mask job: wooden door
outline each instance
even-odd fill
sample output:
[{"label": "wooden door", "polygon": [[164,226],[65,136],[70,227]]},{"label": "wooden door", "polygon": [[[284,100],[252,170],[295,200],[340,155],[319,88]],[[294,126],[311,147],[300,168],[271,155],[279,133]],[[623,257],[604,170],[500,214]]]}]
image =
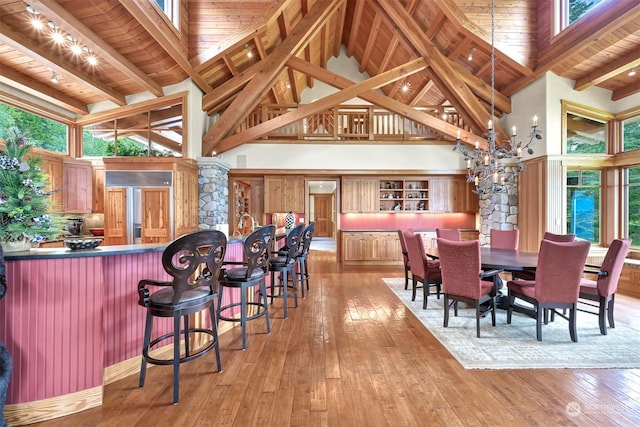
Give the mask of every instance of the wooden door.
[{"label": "wooden door", "polygon": [[333,194],[314,194],[314,208],[315,236],[322,237],[331,237],[333,228],[332,225],[332,208]]},{"label": "wooden door", "polygon": [[142,217],[142,243],[148,243],[169,242],[171,238],[170,232],[171,228],[170,207],[170,188],[143,188],[141,193]]},{"label": "wooden door", "polygon": [[123,245],[127,243],[126,222],[126,189],[122,187],[110,187],[105,189],[105,200],[104,229],[105,232],[104,245]]}]

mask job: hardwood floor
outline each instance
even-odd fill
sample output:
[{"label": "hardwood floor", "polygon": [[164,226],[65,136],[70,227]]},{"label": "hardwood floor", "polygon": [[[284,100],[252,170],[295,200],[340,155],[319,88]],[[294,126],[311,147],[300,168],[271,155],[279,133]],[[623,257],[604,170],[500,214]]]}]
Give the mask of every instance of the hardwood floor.
[{"label": "hardwood floor", "polygon": [[[283,319],[282,301],[276,301],[272,307],[272,334],[266,335],[262,320],[248,323],[248,349],[242,352],[240,327],[221,336],[222,373],[215,372],[215,357],[213,353],[181,366],[179,405],[172,405],[172,367],[157,366],[148,370],[145,388],[138,389],[138,375],[133,375],[105,387],[104,403],[101,407],[36,425],[42,426],[299,426],[536,425],[573,425],[577,426],[640,425],[640,369],[481,370],[465,370],[402,304],[380,279],[403,276],[403,267],[343,267],[336,265],[334,252],[313,251],[310,257],[311,289],[297,309],[289,309],[289,319]],[[638,324],[640,320],[639,300],[619,295],[616,304],[616,322]],[[581,407],[580,414],[570,417],[572,401]]]}]

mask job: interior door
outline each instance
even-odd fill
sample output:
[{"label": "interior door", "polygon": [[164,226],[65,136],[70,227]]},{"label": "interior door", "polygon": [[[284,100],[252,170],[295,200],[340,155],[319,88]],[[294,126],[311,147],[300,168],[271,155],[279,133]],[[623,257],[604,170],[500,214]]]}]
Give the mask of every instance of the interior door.
[{"label": "interior door", "polygon": [[319,237],[332,237],[332,224],[331,211],[333,194],[314,194],[314,201],[315,235]]}]

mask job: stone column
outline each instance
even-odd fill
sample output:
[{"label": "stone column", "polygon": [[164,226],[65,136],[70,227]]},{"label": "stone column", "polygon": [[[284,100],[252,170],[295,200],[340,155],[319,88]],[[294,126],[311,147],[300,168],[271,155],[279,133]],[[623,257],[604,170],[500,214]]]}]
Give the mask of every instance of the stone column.
[{"label": "stone column", "polygon": [[231,165],[224,161],[219,157],[204,157],[198,158],[199,170],[199,229],[215,229],[217,224],[228,224],[229,219],[228,214],[229,210],[228,175]]},{"label": "stone column", "polygon": [[479,240],[481,245],[490,245],[490,229],[507,230],[518,229],[518,201],[517,182],[506,186],[506,191],[495,193],[489,193],[480,195],[479,208],[480,221]]}]

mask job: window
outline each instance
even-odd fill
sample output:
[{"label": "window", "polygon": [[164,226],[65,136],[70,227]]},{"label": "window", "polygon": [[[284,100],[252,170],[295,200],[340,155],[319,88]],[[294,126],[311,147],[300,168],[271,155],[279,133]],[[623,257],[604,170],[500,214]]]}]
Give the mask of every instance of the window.
[{"label": "window", "polygon": [[622,121],[623,150],[623,151],[627,151],[634,150],[640,148],[640,116],[635,117]]},{"label": "window", "polygon": [[171,21],[175,28],[179,29],[179,0],[154,0],[154,1],[169,19]]},{"label": "window", "polygon": [[558,9],[556,10],[558,26],[556,33],[557,33],[571,25],[600,3],[604,2],[606,0],[562,0],[557,2]]},{"label": "window", "polygon": [[626,219],[627,231],[626,235],[633,240],[631,245],[638,247],[640,246],[640,166],[627,168],[625,170],[625,202],[627,217]]},{"label": "window", "polygon": [[567,224],[567,229],[569,233],[575,233],[577,237],[587,240],[595,244],[600,244],[600,201],[601,175],[600,171],[594,170],[569,170],[567,173],[567,180],[566,184],[567,194],[567,208],[566,212]]},{"label": "window", "polygon": [[14,126],[25,132],[38,148],[64,154],[68,153],[68,126],[64,124],[0,102],[0,139],[5,139],[5,133],[9,127]]},{"label": "window", "polygon": [[565,154],[607,154],[607,127],[609,120],[614,119],[611,114],[582,106],[565,101],[562,101],[564,118],[563,122],[564,150]]}]

